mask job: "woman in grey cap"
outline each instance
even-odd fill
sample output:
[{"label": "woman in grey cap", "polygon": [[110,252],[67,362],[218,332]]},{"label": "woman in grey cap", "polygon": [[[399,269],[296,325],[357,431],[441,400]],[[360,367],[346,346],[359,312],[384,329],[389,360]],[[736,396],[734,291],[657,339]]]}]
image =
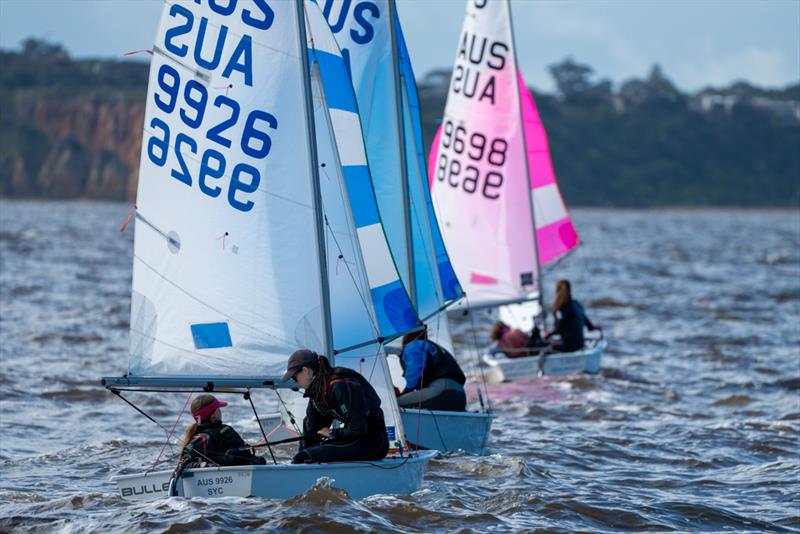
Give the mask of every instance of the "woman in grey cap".
[{"label": "woman in grey cap", "polygon": [[[303,425],[303,434],[310,438],[301,442],[300,450],[293,458],[292,463],[313,463],[367,460],[380,460],[386,456],[389,446],[380,399],[374,389],[364,377],[352,369],[340,367],[331,367],[328,359],[309,350],[302,349],[295,352],[289,358],[283,380],[293,379],[305,391],[304,395],[309,401]],[[340,421],[343,425],[335,429],[329,428],[334,420]]]}]

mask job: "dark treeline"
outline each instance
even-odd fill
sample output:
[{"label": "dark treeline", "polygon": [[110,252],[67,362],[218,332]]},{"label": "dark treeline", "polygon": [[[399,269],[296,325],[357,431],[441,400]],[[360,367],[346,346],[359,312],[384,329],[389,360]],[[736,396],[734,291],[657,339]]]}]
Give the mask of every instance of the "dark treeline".
[{"label": "dark treeline", "polygon": [[[690,94],[680,91],[656,65],[646,78],[627,81],[616,87],[609,80],[597,80],[591,68],[568,59],[549,67],[557,89],[556,95],[533,91],[550,143],[554,166],[565,199],[569,205],[634,206],[697,205],[800,206],[800,83],[780,90],[758,88],[743,82]],[[0,195],[13,196],[124,198],[133,195],[138,149],[131,140],[139,138],[148,71],[147,63],[134,61],[72,60],[61,46],[30,39],[24,42],[20,51],[0,51]],[[450,71],[434,71],[418,81],[427,147],[444,108]],[[112,132],[121,128],[129,131],[116,134],[117,140],[90,134],[99,130]],[[107,110],[92,117],[93,125],[78,124],[94,108]],[[59,114],[55,123],[49,124],[48,114]],[[56,113],[62,104],[73,113]],[[80,187],[62,183],[71,179]],[[95,178],[77,175],[91,172]]]},{"label": "dark treeline", "polygon": [[[549,139],[554,168],[566,202],[572,205],[628,206],[702,205],[781,206],[800,206],[800,83],[780,90],[764,90],[742,82],[724,88],[703,90],[695,94],[682,93],[655,65],[647,78],[625,81],[616,91],[609,80],[594,81],[592,68],[568,59],[549,67],[557,88],[557,95],[532,90]],[[450,71],[436,71],[419,80],[426,140],[429,145],[444,105]]]}]

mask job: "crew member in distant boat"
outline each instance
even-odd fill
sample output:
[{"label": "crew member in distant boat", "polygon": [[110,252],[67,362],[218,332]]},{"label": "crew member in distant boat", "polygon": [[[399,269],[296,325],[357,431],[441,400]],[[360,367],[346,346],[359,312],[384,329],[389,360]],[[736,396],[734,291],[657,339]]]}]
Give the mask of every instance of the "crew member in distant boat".
[{"label": "crew member in distant boat", "polygon": [[[556,283],[556,292],[553,304],[551,308],[555,323],[553,331],[547,334],[546,339],[550,339],[552,348],[560,352],[571,352],[583,349],[584,345],[584,326],[591,330],[600,330],[587,317],[581,304],[576,300],[572,298],[570,281],[561,280]],[[551,339],[555,335],[561,338],[557,341]]]},{"label": "crew member in distant boat", "polygon": [[[310,438],[300,442],[300,451],[294,457],[291,463],[311,463],[380,460],[386,456],[389,446],[384,417],[379,396],[370,383],[359,373],[349,368],[331,367],[328,359],[310,350],[303,349],[294,352],[289,358],[283,380],[293,379],[305,391],[304,396],[309,399],[303,426],[303,435]],[[343,425],[332,430],[331,425],[335,419]]]},{"label": "crew member in distant boat", "polygon": [[463,385],[467,382],[465,376],[452,354],[437,344],[427,339],[427,329],[405,335],[403,339],[400,362],[406,382],[406,386],[397,399],[400,407],[450,411],[466,411],[466,397]]},{"label": "crew member in distant boat", "polygon": [[528,356],[529,350],[530,336],[524,332],[516,328],[512,328],[502,321],[497,321],[494,325],[490,333],[490,337],[493,343],[489,350],[492,353],[503,352],[508,358],[516,358]]},{"label": "crew member in distant boat", "polygon": [[254,454],[241,437],[233,428],[222,423],[222,415],[220,409],[228,404],[209,394],[205,394],[197,397],[193,400],[190,408],[194,421],[185,431],[181,453],[181,464],[187,467],[200,467],[208,465],[224,465],[222,466],[265,464],[265,459]]}]

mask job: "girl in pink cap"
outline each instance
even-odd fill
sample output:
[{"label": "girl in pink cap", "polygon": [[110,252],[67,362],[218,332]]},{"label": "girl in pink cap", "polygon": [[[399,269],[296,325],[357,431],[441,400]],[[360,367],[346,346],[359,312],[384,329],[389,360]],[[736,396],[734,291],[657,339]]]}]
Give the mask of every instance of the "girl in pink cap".
[{"label": "girl in pink cap", "polygon": [[228,404],[209,394],[203,394],[194,399],[191,405],[191,413],[194,420],[184,433],[181,455],[181,462],[187,462],[187,467],[201,467],[207,465],[241,465],[264,464],[265,460],[261,457],[254,455],[240,436],[233,428],[222,423],[222,417],[220,409]]}]

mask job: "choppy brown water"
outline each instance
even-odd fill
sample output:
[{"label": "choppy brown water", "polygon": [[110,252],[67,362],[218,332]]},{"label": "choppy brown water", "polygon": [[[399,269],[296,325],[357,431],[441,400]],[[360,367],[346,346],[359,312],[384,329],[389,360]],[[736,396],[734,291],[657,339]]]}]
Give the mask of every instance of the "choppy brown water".
[{"label": "choppy brown water", "polygon": [[[433,532],[438,531],[800,531],[800,213],[796,211],[652,211],[572,210],[586,245],[547,277],[549,281],[568,276],[591,317],[604,326],[611,342],[601,375],[517,384],[494,390],[492,404],[498,415],[487,456],[447,455],[432,462],[422,490],[406,497],[377,496],[355,502],[340,491],[319,487],[288,501],[256,499],[171,500],[136,504],[118,498],[108,478],[123,469],[152,464],[165,437],[157,427],[97,385],[100,375],[122,373],[126,367],[132,235],[116,233],[129,207],[117,204],[10,202],[0,202],[0,485],[0,531],[41,532],[235,532],[244,530]],[[170,426],[184,398],[151,396],[137,400],[164,424]],[[486,318],[473,321],[461,319],[455,323],[456,339],[466,355],[474,334],[485,336]],[[248,437],[256,438],[257,427],[243,403],[229,408],[226,416]]]}]

